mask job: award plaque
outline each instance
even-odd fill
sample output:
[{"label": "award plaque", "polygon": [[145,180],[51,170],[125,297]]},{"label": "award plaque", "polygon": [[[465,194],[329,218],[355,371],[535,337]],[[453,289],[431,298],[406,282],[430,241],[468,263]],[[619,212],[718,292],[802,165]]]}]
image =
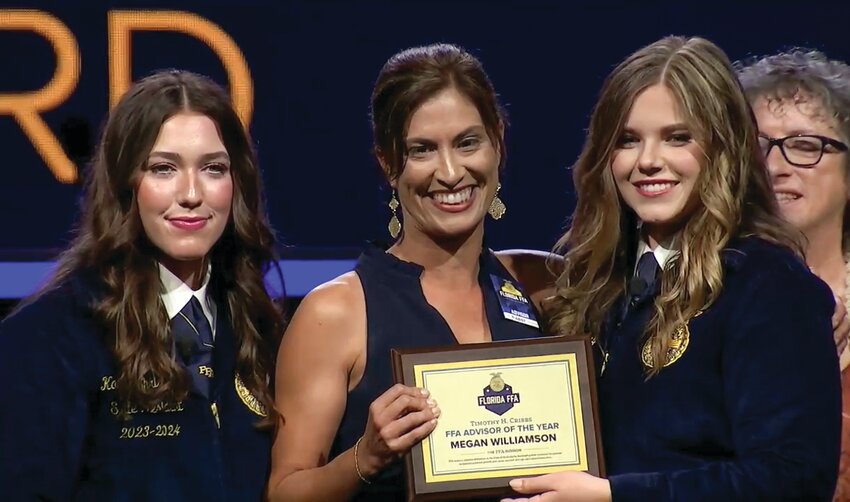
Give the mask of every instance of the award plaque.
[{"label": "award plaque", "polygon": [[405,458],[408,499],[414,501],[445,500],[507,496],[512,493],[508,483],[511,479],[567,470],[583,471],[602,477],[604,469],[599,431],[591,344],[588,337],[546,337],[535,339],[392,351],[395,381],[408,385],[427,389],[442,411],[435,430],[412,450]]}]

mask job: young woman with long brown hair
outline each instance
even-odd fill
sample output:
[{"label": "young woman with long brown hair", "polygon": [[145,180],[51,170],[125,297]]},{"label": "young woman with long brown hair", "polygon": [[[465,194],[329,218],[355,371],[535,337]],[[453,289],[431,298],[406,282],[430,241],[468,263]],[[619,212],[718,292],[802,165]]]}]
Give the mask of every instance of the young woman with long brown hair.
[{"label": "young woman with long brown hair", "polygon": [[810,272],[802,258],[801,237],[781,219],[764,162],[753,114],[728,58],[715,44],[700,38],[668,37],[641,49],[619,64],[607,78],[592,116],[585,146],[573,170],[578,200],[571,227],[561,241],[565,267],[552,305],[553,329],[564,335],[589,334],[595,339],[602,438],[608,478],[602,479],[580,472],[563,472],[511,482],[514,489],[543,501],[620,500],[829,500],[835,487],[840,433],[840,398],[838,362],[832,331],[833,300],[828,288]]},{"label": "young woman with long brown hair", "polygon": [[269,470],[270,424],[274,422],[271,385],[277,341],[283,329],[282,315],[264,287],[264,272],[274,259],[274,236],[266,219],[260,176],[251,142],[225,91],[205,77],[182,71],[163,71],[137,82],[111,111],[87,178],[78,233],[47,287],[27,301],[0,326],[0,492],[7,499],[152,500],[209,500],[260,499]]}]

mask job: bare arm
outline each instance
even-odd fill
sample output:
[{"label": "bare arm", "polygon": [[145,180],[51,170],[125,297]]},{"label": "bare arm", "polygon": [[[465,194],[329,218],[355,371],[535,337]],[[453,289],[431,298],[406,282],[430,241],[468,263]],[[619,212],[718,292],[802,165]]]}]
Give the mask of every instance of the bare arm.
[{"label": "bare arm", "polygon": [[[355,467],[354,448],[347,450],[329,462],[330,449],[345,410],[347,394],[365,366],[366,336],[365,300],[357,275],[352,272],[318,288],[305,297],[287,329],[279,351],[276,381],[276,405],[281,416],[272,451],[272,470],[269,485],[269,499],[292,501],[345,500],[357,493],[361,482]],[[399,385],[390,389],[372,403],[363,438],[359,445],[357,464],[363,477],[372,476],[432,431],[439,412],[420,390]]]},{"label": "bare arm", "polygon": [[283,338],[278,355],[276,381],[276,405],[281,417],[272,450],[272,465],[269,489],[270,500],[344,500],[356,492],[359,482],[354,466],[353,455],[347,452],[328,463],[330,448],[345,408],[349,375],[360,353],[356,342],[359,337],[365,338],[365,312],[362,295],[358,304],[351,278],[343,277],[321,286],[305,297],[292,319]]}]

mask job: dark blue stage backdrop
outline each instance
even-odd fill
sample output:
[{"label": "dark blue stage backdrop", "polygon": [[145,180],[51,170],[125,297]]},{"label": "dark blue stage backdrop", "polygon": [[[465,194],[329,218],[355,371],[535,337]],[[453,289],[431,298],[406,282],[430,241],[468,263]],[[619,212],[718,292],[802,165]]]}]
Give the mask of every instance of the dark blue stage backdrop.
[{"label": "dark blue stage backdrop", "polygon": [[286,2],[89,1],[57,2],[31,0],[0,6],[0,141],[2,156],[0,191],[0,298],[19,298],[32,290],[48,271],[53,254],[67,243],[76,214],[80,175],[110,104],[133,80],[165,66],[202,72],[228,85],[255,138],[267,186],[271,218],[287,247],[283,264],[290,295],[302,295],[315,284],[348,269],[359,248],[366,240],[386,238],[388,192],[370,152],[368,109],[371,86],[385,59],[401,48],[440,41],[460,43],[482,59],[509,113],[508,154],[501,195],[509,209],[504,219],[488,227],[488,244],[493,248],[518,247],[549,249],[565,225],[574,203],[569,168],[581,149],[586,121],[605,73],[628,53],[666,34],[701,35],[716,41],[734,60],[796,45],[820,48],[833,57],[850,60],[847,26],[850,2],[718,2],[504,1],[431,1],[423,2],[290,0]]}]

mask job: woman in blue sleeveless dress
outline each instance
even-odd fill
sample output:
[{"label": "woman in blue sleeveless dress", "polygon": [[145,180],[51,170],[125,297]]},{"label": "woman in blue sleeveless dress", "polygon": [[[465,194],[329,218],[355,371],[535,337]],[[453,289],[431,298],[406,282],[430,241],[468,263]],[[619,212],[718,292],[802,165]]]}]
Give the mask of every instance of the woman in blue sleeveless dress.
[{"label": "woman in blue sleeveless dress", "polygon": [[505,208],[498,196],[499,170],[504,160],[504,120],[492,86],[477,59],[453,45],[436,45],[406,50],[390,58],[379,75],[371,101],[376,156],[392,188],[390,233],[401,230],[395,211],[400,209],[404,226],[395,243],[386,250],[376,247],[365,250],[354,271],[318,287],[304,299],[285,334],[278,360],[275,401],[282,416],[273,449],[273,464],[269,490],[272,500],[401,500],[405,492],[400,458],[433,430],[440,415],[439,406],[421,389],[393,384],[390,349],[540,337],[539,328],[504,318],[494,287],[507,281],[521,289],[538,311],[541,300],[548,295],[553,278],[546,265],[546,255],[524,252],[495,253],[483,247],[485,215],[500,218]]}]

